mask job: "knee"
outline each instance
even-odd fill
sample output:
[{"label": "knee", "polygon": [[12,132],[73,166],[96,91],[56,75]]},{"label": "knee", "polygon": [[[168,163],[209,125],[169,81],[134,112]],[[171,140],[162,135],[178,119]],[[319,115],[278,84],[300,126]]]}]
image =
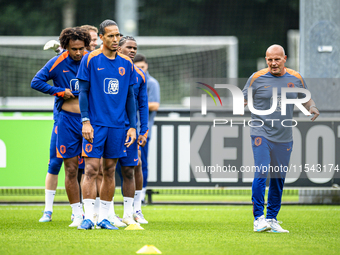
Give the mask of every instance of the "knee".
[{"label": "knee", "polygon": [[78,169],[77,165],[69,164],[70,165],[65,165],[65,176],[70,179],[76,178],[77,177]]},{"label": "knee", "polygon": [[85,170],[85,176],[88,178],[93,179],[91,178],[96,178],[98,174],[98,169],[96,169],[95,165],[94,165],[90,163],[88,163],[87,165],[86,163]]},{"label": "knee", "polygon": [[103,173],[101,173],[103,177],[113,178],[115,174],[115,166],[111,166],[109,167],[105,167],[102,172]]},{"label": "knee", "polygon": [[134,167],[122,167],[122,173],[124,173],[123,175],[126,179],[131,180],[134,178]]}]

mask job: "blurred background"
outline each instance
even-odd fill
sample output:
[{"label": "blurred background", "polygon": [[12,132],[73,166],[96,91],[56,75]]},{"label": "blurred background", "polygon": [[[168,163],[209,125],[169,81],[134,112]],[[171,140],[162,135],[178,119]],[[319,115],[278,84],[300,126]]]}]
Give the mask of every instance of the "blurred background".
[{"label": "blurred background", "polygon": [[[52,1],[34,0],[14,0],[12,1],[0,1],[1,14],[0,19],[0,36],[48,36],[57,39],[62,29],[67,27],[88,24],[98,27],[101,22],[106,19],[113,19],[117,22],[123,34],[141,37],[152,36],[177,36],[180,43],[182,36],[198,36],[202,40],[206,40],[214,36],[233,36],[236,40],[239,48],[232,51],[236,56],[236,61],[228,61],[228,46],[211,48],[208,44],[195,49],[187,45],[181,48],[177,47],[161,46],[156,43],[151,46],[144,44],[139,46],[139,52],[148,56],[150,73],[158,80],[162,87],[161,91],[162,105],[178,105],[183,106],[182,99],[189,96],[188,79],[192,77],[230,77],[227,66],[231,66],[237,70],[233,77],[248,77],[259,68],[263,68],[265,52],[268,46],[275,43],[281,45],[288,51],[289,32],[291,40],[297,37],[295,32],[299,27],[299,0],[241,0],[237,1],[215,0],[181,0],[168,1],[146,0],[99,0],[95,2],[88,0],[56,0]],[[31,80],[37,71],[55,54],[51,51],[45,52],[41,48],[48,39],[36,40],[29,43],[27,39],[17,37],[10,40],[0,42],[0,95],[4,107],[8,102],[4,97],[49,97],[29,88]],[[296,50],[299,41],[290,45],[291,50]],[[292,53],[288,57],[296,58],[296,54]],[[296,65],[291,63],[296,70]]]},{"label": "blurred background", "polygon": [[[218,188],[239,187],[250,188],[252,178],[239,174],[234,181],[215,180],[208,175],[204,183],[194,176],[190,160],[190,140],[193,133],[191,128],[189,102],[193,99],[190,89],[191,78],[221,78],[228,82],[228,78],[247,78],[254,72],[266,66],[264,58],[266,49],[273,44],[280,44],[285,48],[288,59],[286,66],[301,72],[305,78],[321,78],[306,82],[324,117],[328,116],[333,118],[311,124],[306,116],[296,129],[294,162],[300,165],[307,163],[340,165],[340,118],[340,105],[332,103],[338,101],[340,68],[340,0],[174,0],[170,1],[148,0],[56,0],[52,1],[34,0],[0,0],[0,167],[0,191],[7,195],[15,187],[39,187],[41,193],[47,168],[49,142],[52,125],[53,97],[31,89],[30,84],[33,77],[56,53],[51,50],[43,51],[44,44],[51,39],[57,40],[62,29],[86,24],[98,27],[103,20],[110,19],[117,21],[122,34],[137,37],[138,51],[148,57],[149,73],[159,81],[161,94],[161,105],[153,129],[153,137],[150,146],[149,186],[184,187],[208,187],[214,189],[217,195],[225,195],[228,191],[219,191]],[[238,166],[252,163],[252,154],[249,148],[249,130],[239,128],[233,137],[222,137],[228,146],[234,146],[235,156],[231,157],[227,152],[224,160]],[[295,176],[288,185],[294,187],[338,187],[340,170],[324,179],[317,176]],[[208,166],[209,160],[204,158],[212,151],[213,144],[206,146],[211,135],[207,129],[199,148],[194,148]],[[225,100],[226,94],[221,94],[225,107],[218,112],[231,117],[231,100]],[[288,201],[299,201],[298,189],[286,194],[295,196]],[[244,194],[236,190],[235,195],[246,195],[245,201],[249,201],[249,189]],[[61,170],[59,187],[63,187],[64,174]],[[171,200],[174,194],[170,188],[166,201]],[[245,81],[238,80],[238,86],[243,88]],[[204,129],[208,125],[204,120],[201,124]],[[307,154],[307,147],[313,149],[312,153]],[[192,191],[178,190],[180,194]],[[230,200],[239,201],[237,197]],[[302,117],[297,113],[294,117]],[[199,193],[191,193],[196,197]]]}]

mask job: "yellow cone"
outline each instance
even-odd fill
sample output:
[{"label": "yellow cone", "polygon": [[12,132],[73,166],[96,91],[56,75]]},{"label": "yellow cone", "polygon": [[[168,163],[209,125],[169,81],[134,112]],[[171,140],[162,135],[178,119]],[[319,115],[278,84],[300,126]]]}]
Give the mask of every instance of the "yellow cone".
[{"label": "yellow cone", "polygon": [[139,250],[135,253],[140,254],[161,254],[163,253],[154,246],[152,245],[146,245],[144,246]]},{"label": "yellow cone", "polygon": [[124,229],[126,230],[144,230],[144,228],[143,228],[138,224],[133,224],[129,225],[129,226]]}]

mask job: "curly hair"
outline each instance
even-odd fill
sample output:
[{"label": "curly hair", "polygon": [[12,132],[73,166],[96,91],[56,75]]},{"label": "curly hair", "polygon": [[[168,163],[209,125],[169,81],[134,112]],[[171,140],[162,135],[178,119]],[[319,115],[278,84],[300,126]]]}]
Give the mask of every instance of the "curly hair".
[{"label": "curly hair", "polygon": [[60,44],[63,49],[66,49],[68,45],[70,40],[77,40],[84,41],[85,45],[85,47],[88,47],[90,43],[91,39],[89,32],[85,29],[80,27],[74,27],[70,28],[66,28],[63,30],[62,31],[59,38]]},{"label": "curly hair", "polygon": [[127,42],[125,41],[131,40],[136,42],[135,38],[131,36],[125,36],[121,38],[119,42],[118,46],[121,46]]}]

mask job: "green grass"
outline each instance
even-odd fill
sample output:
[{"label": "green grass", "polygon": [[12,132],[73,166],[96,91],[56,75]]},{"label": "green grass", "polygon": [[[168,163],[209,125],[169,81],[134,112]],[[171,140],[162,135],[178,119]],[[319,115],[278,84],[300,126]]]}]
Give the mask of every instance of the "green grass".
[{"label": "green grass", "polygon": [[[144,226],[145,231],[126,231],[122,229],[116,231],[100,230],[80,231],[69,227],[71,210],[70,206],[54,206],[53,221],[49,223],[38,223],[39,219],[42,215],[43,206],[0,206],[0,254],[122,254],[133,254],[146,244],[154,245],[165,254],[305,254],[338,254],[340,239],[338,232],[340,220],[340,206],[283,206],[279,215],[278,219],[285,222],[281,225],[286,229],[290,230],[290,234],[256,233],[252,231],[253,225],[252,206],[147,206],[143,207],[144,214],[150,223]],[[116,206],[116,212],[122,216],[123,206]]]},{"label": "green grass", "polygon": [[[189,193],[180,194],[180,190],[159,190],[162,194],[154,194],[152,197],[153,202],[247,202],[251,203],[251,190],[239,191],[229,191],[232,193],[224,194],[210,194],[207,192],[213,192],[214,190],[203,191],[199,190],[194,190],[199,194],[187,194]],[[44,197],[43,192],[38,193],[39,195],[0,195],[0,202],[44,202]],[[288,191],[284,191],[282,199],[283,202],[298,202],[299,198],[298,194]],[[68,202],[67,194],[56,194],[55,201],[62,202]],[[123,198],[121,194],[120,189],[116,189],[115,194],[115,202],[123,202]]]}]

